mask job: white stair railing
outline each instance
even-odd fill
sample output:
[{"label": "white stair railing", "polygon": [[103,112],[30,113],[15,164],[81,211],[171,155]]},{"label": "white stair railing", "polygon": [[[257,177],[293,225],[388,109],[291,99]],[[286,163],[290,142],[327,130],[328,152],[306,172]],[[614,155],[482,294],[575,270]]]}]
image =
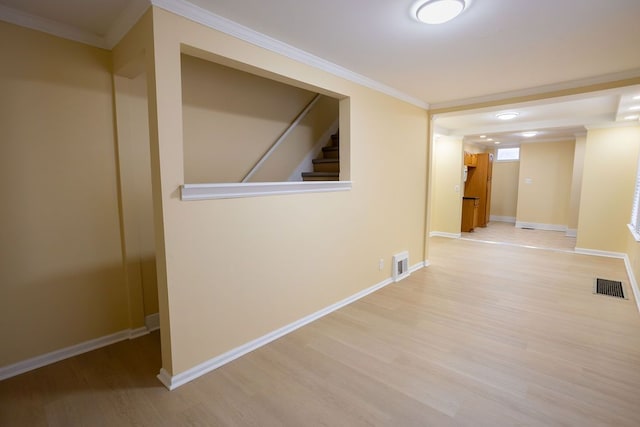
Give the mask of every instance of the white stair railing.
[{"label": "white stair railing", "polygon": [[241,181],[243,183],[247,182],[259,169],[262,165],[286,138],[305,117],[317,102],[322,95],[321,94],[317,94],[310,102],[298,115],[295,119],[289,126],[272,145]]}]

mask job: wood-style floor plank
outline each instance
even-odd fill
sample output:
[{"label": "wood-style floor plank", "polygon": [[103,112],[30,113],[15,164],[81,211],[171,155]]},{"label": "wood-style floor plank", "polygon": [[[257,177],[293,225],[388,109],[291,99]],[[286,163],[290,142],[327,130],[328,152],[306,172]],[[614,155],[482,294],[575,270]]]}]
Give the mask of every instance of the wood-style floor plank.
[{"label": "wood-style floor plank", "polygon": [[[157,333],[97,350],[0,382],[0,426],[122,426],[129,425],[152,426],[501,426],[505,425],[640,426],[640,318],[622,260],[469,241],[432,238],[430,252],[431,266],[356,302],[169,393],[154,377],[160,368],[159,337]],[[594,276],[624,281],[630,296],[627,301],[592,294]]]}]

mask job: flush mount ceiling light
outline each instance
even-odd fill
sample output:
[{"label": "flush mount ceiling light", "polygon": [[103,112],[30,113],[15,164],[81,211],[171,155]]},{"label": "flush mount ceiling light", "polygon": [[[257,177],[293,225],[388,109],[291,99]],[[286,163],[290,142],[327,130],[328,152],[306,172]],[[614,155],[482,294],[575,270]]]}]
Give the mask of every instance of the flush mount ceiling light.
[{"label": "flush mount ceiling light", "polygon": [[480,138],[484,139],[488,137],[485,135],[480,135]]},{"label": "flush mount ceiling light", "polygon": [[629,111],[636,111],[640,110],[640,105],[635,105],[637,106],[633,106],[629,108]]},{"label": "flush mount ceiling light", "polygon": [[421,0],[414,4],[415,17],[419,21],[428,24],[441,24],[449,21],[455,18],[467,8],[471,0]]},{"label": "flush mount ceiling light", "polygon": [[640,100],[640,95],[637,95],[633,97],[633,100]]},{"label": "flush mount ceiling light", "polygon": [[528,138],[536,136],[538,132],[534,131],[529,131],[527,132],[523,132],[522,135],[523,137]]},{"label": "flush mount ceiling light", "polygon": [[499,141],[495,141],[494,144],[497,145],[501,144],[501,142]]},{"label": "flush mount ceiling light", "polygon": [[640,118],[640,116],[638,115],[628,115],[630,116],[626,116],[625,115],[624,120],[636,120]]},{"label": "flush mount ceiling light", "polygon": [[496,117],[501,120],[511,120],[519,116],[519,113],[515,112],[504,112],[496,114]]}]

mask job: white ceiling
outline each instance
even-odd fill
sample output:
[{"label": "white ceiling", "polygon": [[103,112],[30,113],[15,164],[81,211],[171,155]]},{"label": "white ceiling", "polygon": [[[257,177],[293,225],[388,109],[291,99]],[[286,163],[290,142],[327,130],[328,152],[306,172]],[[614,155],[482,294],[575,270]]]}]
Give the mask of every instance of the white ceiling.
[{"label": "white ceiling", "polygon": [[[195,5],[352,71],[436,107],[463,103],[471,98],[500,97],[518,93],[535,93],[552,87],[569,87],[580,82],[599,82],[640,76],[640,0],[474,0],[466,11],[456,19],[440,26],[429,26],[417,22],[410,13],[413,0],[222,0],[191,0],[191,4],[181,0],[0,0],[0,19],[18,21],[21,25],[39,19],[50,24],[56,22],[86,35],[82,41],[106,47],[112,46],[127,28],[117,31],[113,29],[140,16],[150,1],[160,7],[170,8],[172,4]],[[544,105],[526,106],[518,120],[498,132],[515,131],[514,127],[545,126],[571,128],[583,126],[585,120],[622,119],[623,110],[617,111],[622,95],[628,108],[633,102],[630,93],[597,94],[591,99],[570,99],[553,106],[551,100]],[[438,125],[453,133],[470,132],[483,133],[493,126],[493,111],[472,112],[455,120],[451,117],[438,119]]]}]

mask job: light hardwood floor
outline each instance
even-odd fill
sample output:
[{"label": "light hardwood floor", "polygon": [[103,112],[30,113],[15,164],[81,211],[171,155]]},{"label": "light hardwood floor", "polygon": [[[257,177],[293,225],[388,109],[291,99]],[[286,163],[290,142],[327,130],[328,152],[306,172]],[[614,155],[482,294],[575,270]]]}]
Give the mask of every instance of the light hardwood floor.
[{"label": "light hardwood floor", "polygon": [[622,260],[433,237],[431,241],[431,266],[410,276],[169,393],[154,377],[160,367],[158,334],[154,334],[98,350],[0,382],[0,425],[5,426],[116,426],[137,425],[160,426],[206,425],[217,426],[363,426],[555,426],[640,426],[640,318],[633,297],[626,301],[592,294],[592,280],[595,275],[628,283]]},{"label": "light hardwood floor", "polygon": [[574,251],[576,244],[576,238],[566,236],[565,232],[516,228],[514,223],[492,221],[487,224],[487,227],[476,227],[473,232],[462,232],[462,238],[474,240],[505,243],[514,245],[529,246],[567,251]]}]

